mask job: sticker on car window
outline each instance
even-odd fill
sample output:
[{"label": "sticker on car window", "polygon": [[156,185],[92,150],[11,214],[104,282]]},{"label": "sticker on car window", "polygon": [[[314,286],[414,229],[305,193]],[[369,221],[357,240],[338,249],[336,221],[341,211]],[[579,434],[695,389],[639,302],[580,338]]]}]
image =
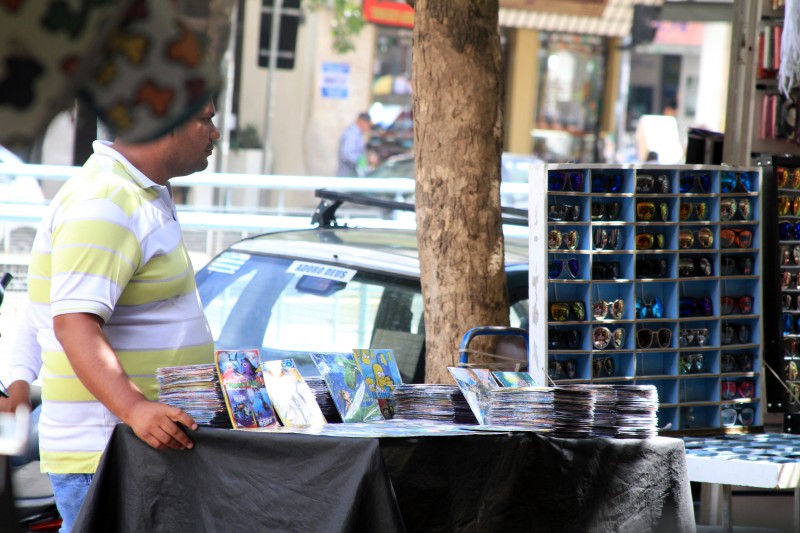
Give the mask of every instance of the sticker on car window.
[{"label": "sticker on car window", "polygon": [[287,270],[287,273],[298,274],[328,279],[336,281],[349,282],[354,277],[357,272],[356,270],[314,263],[298,261],[294,261]]},{"label": "sticker on car window", "polygon": [[224,252],[210,263],[206,269],[210,271],[228,274],[234,274],[250,259],[250,255],[236,252]]}]

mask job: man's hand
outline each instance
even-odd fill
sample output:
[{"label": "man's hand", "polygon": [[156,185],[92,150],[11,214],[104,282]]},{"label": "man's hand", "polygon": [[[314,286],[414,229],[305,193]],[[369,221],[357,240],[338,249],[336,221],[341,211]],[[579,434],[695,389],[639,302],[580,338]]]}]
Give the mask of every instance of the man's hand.
[{"label": "man's hand", "polygon": [[15,412],[18,405],[26,405],[29,411],[31,410],[30,393],[30,386],[26,381],[18,380],[11,383],[8,387],[8,398],[0,397],[0,412]]},{"label": "man's hand", "polygon": [[76,374],[86,388],[117,417],[132,428],[138,437],[154,448],[183,450],[194,446],[179,424],[194,430],[198,426],[191,417],[179,408],[148,400],[125,372],[108,340],[102,330],[102,320],[98,316],[84,313],[61,314],[54,317],[54,330],[57,338],[64,349],[67,357]]},{"label": "man's hand", "polygon": [[197,425],[190,415],[176,407],[146,400],[141,400],[129,409],[126,418],[122,421],[130,426],[138,437],[155,449],[170,449],[181,450],[193,448],[193,443],[180,426],[196,430]]}]

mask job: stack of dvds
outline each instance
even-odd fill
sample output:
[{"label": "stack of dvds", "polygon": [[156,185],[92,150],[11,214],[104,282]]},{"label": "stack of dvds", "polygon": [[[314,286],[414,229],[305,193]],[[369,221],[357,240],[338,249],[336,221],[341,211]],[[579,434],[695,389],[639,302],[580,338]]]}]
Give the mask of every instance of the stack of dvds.
[{"label": "stack of dvds", "polygon": [[502,387],[488,390],[489,402],[486,417],[486,424],[497,426],[509,426],[522,427],[536,431],[550,431],[553,427],[554,401],[554,389],[546,387]]},{"label": "stack of dvds", "polygon": [[447,422],[458,424],[476,424],[477,420],[458,386],[435,384],[396,384],[394,391],[395,408],[394,413],[394,419],[420,419]]},{"label": "stack of dvds", "polygon": [[315,399],[328,423],[342,423],[341,415],[338,412],[325,380],[321,377],[305,377],[303,378],[313,392]]},{"label": "stack of dvds", "polygon": [[215,366],[210,364],[158,368],[155,373],[159,386],[159,398],[161,402],[180,408],[192,417],[198,425],[227,428],[231,427]]},{"label": "stack of dvds", "polygon": [[613,386],[602,384],[570,384],[559,386],[562,388],[568,388],[590,390],[594,391],[595,395],[592,429],[591,437],[614,437],[617,435],[616,418],[616,392]]},{"label": "stack of dvds", "polygon": [[589,387],[555,387],[554,394],[553,435],[558,437],[571,438],[586,438],[592,436],[593,428],[596,391]]},{"label": "stack of dvds", "polygon": [[616,425],[618,438],[644,438],[656,436],[658,432],[657,420],[658,400],[657,390],[654,385],[614,385],[616,396]]}]

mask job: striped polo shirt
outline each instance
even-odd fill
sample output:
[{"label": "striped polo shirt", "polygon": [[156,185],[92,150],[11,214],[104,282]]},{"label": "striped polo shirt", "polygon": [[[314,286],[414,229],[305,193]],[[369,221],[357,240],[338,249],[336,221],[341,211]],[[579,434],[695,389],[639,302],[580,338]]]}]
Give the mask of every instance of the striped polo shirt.
[{"label": "striped polo shirt", "polygon": [[53,200],[35,239],[29,270],[30,317],[38,331],[37,339],[42,348],[42,409],[39,432],[42,471],[53,473],[93,473],[118,418],[93,397],[77,378],[54,334],[52,316],[69,313],[93,313],[105,320],[104,331],[127,374],[150,400],[156,400],[159,392],[154,370],[160,367],[213,362],[213,341],[196,289],[194,274],[168,188],[152,182],[106,143],[96,141],[93,154],[77,175],[66,182]]}]

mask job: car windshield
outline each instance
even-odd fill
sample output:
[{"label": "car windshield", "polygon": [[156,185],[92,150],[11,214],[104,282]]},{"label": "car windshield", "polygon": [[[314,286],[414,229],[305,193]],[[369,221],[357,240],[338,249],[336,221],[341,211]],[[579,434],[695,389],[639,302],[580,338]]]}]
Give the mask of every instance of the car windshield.
[{"label": "car windshield", "polygon": [[[293,359],[304,376],[319,376],[318,372],[308,354],[316,352],[350,352],[356,348],[392,348],[404,383],[424,382],[424,343],[423,303],[418,280],[365,270],[356,270],[328,264],[228,251],[217,257],[197,274],[197,285],[217,349],[258,348],[262,360]],[[511,310],[512,325],[519,326],[527,317],[527,301],[515,303]]]}]

